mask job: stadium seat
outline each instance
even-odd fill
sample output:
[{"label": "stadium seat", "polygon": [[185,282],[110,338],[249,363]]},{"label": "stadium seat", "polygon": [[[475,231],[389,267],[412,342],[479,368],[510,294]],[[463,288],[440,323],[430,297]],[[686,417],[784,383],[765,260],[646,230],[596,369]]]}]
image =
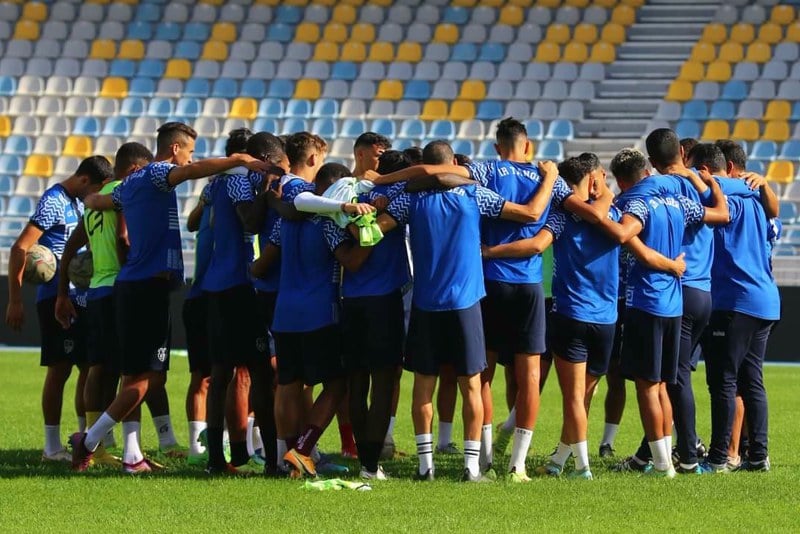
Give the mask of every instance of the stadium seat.
[{"label": "stadium seat", "polygon": [[697,100],[692,100],[685,103],[682,108],[681,117],[683,119],[698,120],[704,120],[709,117],[709,113],[707,105],[705,101]]},{"label": "stadium seat", "polygon": [[705,123],[701,137],[702,140],[715,141],[719,139],[726,139],[730,137],[730,129],[728,121],[714,120],[710,120]]},{"label": "stadium seat", "polygon": [[785,184],[791,183],[794,179],[795,172],[793,163],[791,161],[777,160],[770,163],[766,173],[767,179],[774,182]]},{"label": "stadium seat", "polygon": [[709,119],[733,120],[737,114],[733,102],[725,100],[717,100],[712,103],[708,116]]},{"label": "stadium seat", "polygon": [[766,161],[773,161],[777,156],[777,144],[773,141],[756,140],[748,156],[749,159],[752,159]]},{"label": "stadium seat", "polygon": [[72,133],[78,136],[96,137],[100,135],[100,121],[94,117],[79,117],[75,120]]},{"label": "stadium seat", "polygon": [[732,71],[730,63],[722,61],[716,61],[709,64],[706,74],[705,79],[709,81],[718,82],[724,82],[729,81],[732,75]]},{"label": "stadium seat", "polygon": [[27,156],[31,154],[33,150],[33,142],[31,138],[26,135],[12,135],[6,139],[5,143],[4,152],[5,154],[21,156]]},{"label": "stadium seat", "polygon": [[736,101],[744,100],[747,96],[749,91],[748,86],[745,82],[738,80],[733,80],[724,84],[722,91],[721,98]]},{"label": "stadium seat", "polygon": [[564,158],[564,150],[560,141],[550,139],[546,139],[541,141],[536,149],[535,156],[536,159],[542,159],[556,161],[562,161]]},{"label": "stadium seat", "polygon": [[800,161],[800,139],[790,139],[782,145],[781,150],[779,156],[782,159]]},{"label": "stadium seat", "polygon": [[[751,119],[738,119],[735,124],[732,134],[734,139],[749,141],[754,141],[760,139],[760,127],[758,121]],[[727,138],[727,136],[719,136],[715,138],[717,139]]]},{"label": "stadium seat", "polygon": [[676,80],[671,83],[668,89],[665,99],[671,101],[677,101],[682,102],[689,101],[692,97],[693,88],[691,83],[683,80]]},{"label": "stadium seat", "polygon": [[418,119],[404,119],[401,124],[399,133],[399,137],[409,139],[423,139],[426,133],[424,122]]},{"label": "stadium seat", "polygon": [[682,65],[679,73],[677,79],[689,82],[697,82],[703,80],[705,76],[705,68],[703,64],[695,61],[687,61]]},{"label": "stadium seat", "polygon": [[[43,155],[34,154],[28,157],[25,163],[23,174],[48,178],[53,175],[53,161],[51,157]],[[88,155],[82,157],[87,157],[91,152],[90,150]]]},{"label": "stadium seat", "polygon": [[231,107],[230,117],[233,118],[252,120],[256,118],[257,114],[258,102],[253,98],[247,98],[241,97],[233,100]]},{"label": "stadium seat", "polygon": [[476,113],[475,102],[468,100],[456,100],[451,105],[448,117],[450,120],[458,122],[475,118]]},{"label": "stadium seat", "polygon": [[790,137],[790,130],[789,123],[785,120],[768,120],[766,123],[763,135],[763,139],[766,140],[780,142],[786,142]]},{"label": "stadium seat", "polygon": [[744,22],[735,24],[731,27],[729,37],[730,40],[743,44],[748,44],[754,41],[755,37],[755,30],[753,24],[743,23]]},{"label": "stadium seat", "polygon": [[546,135],[546,139],[552,139],[564,141],[571,141],[574,137],[574,128],[572,123],[570,120],[558,119],[550,122]]}]

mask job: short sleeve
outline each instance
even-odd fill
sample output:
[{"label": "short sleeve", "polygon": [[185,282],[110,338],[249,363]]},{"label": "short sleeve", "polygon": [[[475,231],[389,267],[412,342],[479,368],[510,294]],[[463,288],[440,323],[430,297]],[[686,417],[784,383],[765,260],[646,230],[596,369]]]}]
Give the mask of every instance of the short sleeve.
[{"label": "short sleeve", "polygon": [[404,192],[396,196],[387,207],[387,213],[399,224],[405,224],[409,221],[411,205],[411,194]]},{"label": "short sleeve", "polygon": [[301,192],[314,192],[314,184],[310,183],[298,178],[295,178],[288,181],[284,184],[282,190],[282,201],[291,203]]},{"label": "short sleeve", "polygon": [[268,241],[272,244],[277,247],[281,247],[281,234],[282,218],[278,218],[273,226],[269,236],[268,237]]},{"label": "short sleeve", "polygon": [[64,222],[64,209],[65,205],[64,200],[53,194],[48,194],[41,197],[32,216],[30,218],[30,222],[37,226],[40,230],[45,231],[55,226]]},{"label": "short sleeve", "polygon": [[641,198],[634,198],[627,202],[623,210],[623,213],[631,214],[639,219],[642,224],[643,228],[646,226],[649,214],[649,210],[645,200]]},{"label": "short sleeve", "polygon": [[158,190],[166,193],[173,191],[175,187],[170,184],[168,180],[169,174],[175,165],[164,162],[154,162],[147,167],[150,180]]},{"label": "short sleeve", "polygon": [[200,198],[205,205],[212,205],[212,183],[207,183],[203,188],[201,193]]},{"label": "short sleeve", "polygon": [[552,199],[551,202],[556,206],[560,207],[563,203],[569,196],[573,194],[572,190],[569,186],[564,179],[559,176],[556,180],[553,187]]},{"label": "short sleeve", "polygon": [[548,230],[553,234],[554,240],[557,240],[562,234],[566,221],[566,217],[563,211],[559,209],[552,209],[549,213],[544,225],[544,229]]},{"label": "short sleeve", "polygon": [[609,219],[615,222],[619,222],[620,221],[622,216],[622,212],[615,206],[611,206],[609,209],[608,216]]},{"label": "short sleeve", "polygon": [[233,174],[235,175],[228,175],[224,178],[227,194],[234,205],[243,202],[251,202],[255,200],[255,195],[252,182],[247,175]]},{"label": "short sleeve", "polygon": [[727,197],[726,200],[728,207],[729,213],[729,217],[731,221],[735,220],[741,213],[741,207],[742,199],[738,197]]},{"label": "short sleeve", "polygon": [[338,227],[331,218],[325,217],[321,219],[323,235],[329,248],[333,253],[341,244],[347,240],[347,235],[343,229]]},{"label": "short sleeve", "polygon": [[505,199],[501,196],[488,188],[480,186],[476,186],[475,192],[476,194],[476,201],[481,215],[492,218],[499,218],[505,203]]},{"label": "short sleeve", "polygon": [[680,195],[677,198],[683,208],[685,224],[688,226],[698,224],[702,222],[705,215],[705,208],[700,204],[684,196]]},{"label": "short sleeve", "polygon": [[489,162],[473,162],[465,166],[473,179],[483,186],[487,185],[492,169],[492,164]]}]

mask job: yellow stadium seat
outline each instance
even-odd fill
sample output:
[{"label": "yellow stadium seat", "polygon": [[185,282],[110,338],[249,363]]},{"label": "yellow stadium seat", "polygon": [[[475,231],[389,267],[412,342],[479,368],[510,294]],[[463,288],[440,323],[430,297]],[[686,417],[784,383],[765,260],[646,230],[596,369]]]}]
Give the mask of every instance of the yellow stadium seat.
[{"label": "yellow stadium seat", "polygon": [[683,102],[691,100],[693,95],[693,86],[691,82],[680,80],[676,80],[670,84],[665,100]]},{"label": "yellow stadium seat", "polygon": [[356,9],[352,5],[338,4],[334,9],[332,14],[331,21],[347,25],[351,25],[355,23],[357,14]]},{"label": "yellow stadium seat", "polygon": [[728,36],[726,27],[724,25],[717,23],[712,23],[705,26],[701,37],[701,41],[704,42],[717,45],[721,44],[726,41]]},{"label": "yellow stadium seat", "polygon": [[451,3],[452,6],[457,7],[473,7],[477,4],[477,0],[453,0]]},{"label": "yellow stadium seat", "polygon": [[125,98],[128,93],[128,80],[120,77],[110,77],[103,80],[102,86],[100,92],[100,97],[113,98]]},{"label": "yellow stadium seat", "polygon": [[398,46],[396,60],[412,63],[418,63],[422,58],[422,48],[419,43],[403,42]]},{"label": "yellow stadium seat", "polygon": [[387,100],[396,101],[402,99],[404,91],[404,87],[402,81],[392,80],[382,80],[377,89],[375,100]]},{"label": "yellow stadium seat", "polygon": [[617,4],[617,0],[594,0],[593,5],[600,7],[602,7],[608,9],[615,7]]},{"label": "yellow stadium seat", "polygon": [[342,43],[347,41],[348,37],[347,27],[340,23],[331,23],[326,25],[323,31],[322,40],[334,43]]},{"label": "yellow stadium seat", "polygon": [[39,2],[24,2],[21,19],[24,20],[28,20],[38,22],[42,22],[46,20],[48,15],[47,5]]},{"label": "yellow stadium seat", "polygon": [[776,23],[782,25],[787,25],[795,21],[795,11],[793,7],[789,5],[778,5],[773,7],[770,18],[770,22]]},{"label": "yellow stadium seat", "polygon": [[628,5],[621,4],[612,9],[611,21],[626,27],[632,25],[635,21],[636,16],[634,8]]},{"label": "yellow stadium seat", "polygon": [[[51,157],[44,155],[35,154],[28,157],[25,164],[23,174],[26,175],[43,177],[47,178],[51,177],[54,171],[54,165]],[[87,157],[79,155],[76,157]]]},{"label": "yellow stadium seat", "polygon": [[317,24],[306,22],[302,22],[297,26],[295,34],[295,42],[308,43],[316,43],[320,41],[320,32],[319,27]]},{"label": "yellow stadium seat", "polygon": [[790,102],[783,100],[776,100],[768,102],[764,117],[765,120],[779,120],[783,121],[788,120],[791,114],[791,106]]},{"label": "yellow stadium seat", "polygon": [[321,85],[319,81],[314,79],[303,79],[297,81],[294,97],[296,99],[316,100],[320,98],[321,94]]},{"label": "yellow stadium seat", "polygon": [[219,6],[223,5],[224,1],[225,0],[200,0],[201,5],[202,4],[206,4],[210,5]]},{"label": "yellow stadium seat", "polygon": [[616,57],[615,47],[613,45],[603,42],[598,42],[592,46],[591,53],[589,57],[589,62],[598,63],[613,63]]},{"label": "yellow stadium seat", "polygon": [[589,0],[564,0],[564,5],[566,5],[574,7],[583,8],[588,7],[589,4]]},{"label": "yellow stadium seat", "polygon": [[555,63],[559,61],[561,53],[559,45],[549,42],[543,42],[538,45],[535,58],[535,62],[550,63]]},{"label": "yellow stadium seat", "polygon": [[463,100],[457,100],[452,103],[448,117],[450,120],[457,121],[471,120],[475,117],[476,113],[475,103],[473,101]]},{"label": "yellow stadium seat", "polygon": [[561,0],[538,0],[536,3],[537,6],[545,7],[550,8],[556,8],[560,6],[561,2]]},{"label": "yellow stadium seat", "polygon": [[794,179],[794,164],[790,161],[778,160],[770,163],[766,174],[767,174],[766,178],[770,181],[786,184],[791,183]]},{"label": "yellow stadium seat", "polygon": [[775,44],[779,42],[783,39],[783,29],[780,25],[773,23],[765,23],[759,28],[758,35],[758,41],[771,44]]},{"label": "yellow stadium seat", "polygon": [[704,140],[715,141],[719,139],[726,139],[730,137],[730,128],[728,122],[723,120],[710,120],[705,123],[701,137]]},{"label": "yellow stadium seat", "polygon": [[256,99],[240,97],[233,100],[230,113],[230,118],[252,120],[257,117],[258,103]]},{"label": "yellow stadium seat", "polygon": [[737,63],[743,60],[744,56],[744,48],[740,43],[730,42],[726,42],[720,46],[718,58],[717,59],[731,63]]},{"label": "yellow stadium seat", "polygon": [[587,45],[581,42],[571,42],[564,47],[564,52],[562,60],[566,62],[576,63],[580,64],[584,63],[588,60],[589,54]]},{"label": "yellow stadium seat", "polygon": [[11,120],[6,116],[0,116],[0,137],[8,137],[11,133]]},{"label": "yellow stadium seat", "polygon": [[509,0],[508,4],[518,6],[524,8],[530,8],[535,2],[535,0]]},{"label": "yellow stadium seat", "polygon": [[736,121],[732,134],[732,138],[747,141],[754,141],[760,139],[760,127],[758,121],[751,119],[740,119]]},{"label": "yellow stadium seat", "polygon": [[375,28],[372,24],[364,23],[360,23],[353,26],[351,30],[350,39],[351,42],[364,43],[370,43],[374,42],[376,37]]},{"label": "yellow stadium seat", "polygon": [[603,27],[600,38],[602,41],[617,45],[623,43],[626,38],[626,32],[624,27],[617,23],[608,23]]},{"label": "yellow stadium seat", "polygon": [[780,143],[787,141],[791,135],[789,123],[785,120],[768,120],[766,123],[762,139],[774,141]]},{"label": "yellow stadium seat", "polygon": [[729,39],[737,43],[747,44],[751,42],[755,39],[755,30],[753,25],[745,23],[738,23],[731,27]]},{"label": "yellow stadium seat", "polygon": [[751,43],[748,47],[747,52],[745,57],[745,61],[757,63],[767,63],[772,57],[772,50],[770,45],[759,41]]},{"label": "yellow stadium seat", "polygon": [[221,41],[216,41],[212,40],[205,43],[202,52],[201,59],[215,61],[225,61],[228,57],[228,45]]},{"label": "yellow stadium seat", "polygon": [[185,59],[172,59],[168,61],[165,71],[164,78],[188,79],[191,77],[192,71],[191,63]]},{"label": "yellow stadium seat", "polygon": [[689,60],[685,62],[682,66],[677,79],[693,82],[703,81],[705,75],[705,69],[703,64],[701,63]]},{"label": "yellow stadium seat", "polygon": [[359,62],[364,62],[367,56],[366,47],[362,42],[350,42],[343,45],[340,59],[343,61]]},{"label": "yellow stadium seat", "polygon": [[237,38],[236,26],[234,24],[227,22],[221,22],[213,24],[211,35],[211,40],[215,40],[230,43],[235,42]]},{"label": "yellow stadium seat", "polygon": [[462,83],[458,98],[461,100],[469,100],[476,101],[486,99],[486,86],[484,82],[480,80],[467,80]]},{"label": "yellow stadium seat", "polygon": [[392,44],[387,42],[378,42],[371,45],[369,51],[368,60],[371,61],[387,63],[394,61],[395,54],[394,53],[394,48]]},{"label": "yellow stadium seat", "polygon": [[384,7],[389,7],[393,4],[393,0],[370,0],[370,5],[372,5]]},{"label": "yellow stadium seat", "polygon": [[436,26],[433,38],[433,42],[449,44],[455,44],[459,39],[459,32],[457,26],[450,24],[440,24]]},{"label": "yellow stadium seat", "polygon": [[724,82],[729,81],[732,75],[731,64],[723,61],[716,61],[709,64],[706,76],[706,80],[716,82]]},{"label": "yellow stadium seat", "polygon": [[443,119],[446,119],[448,115],[447,103],[442,100],[430,100],[425,102],[420,118],[420,119],[428,121]]},{"label": "yellow stadium seat", "polygon": [[337,44],[326,42],[319,42],[315,47],[313,58],[314,61],[333,62],[338,60],[339,56],[339,48]]},{"label": "yellow stadium seat", "polygon": [[797,43],[800,42],[800,20],[788,26],[786,32],[785,40],[791,42]]},{"label": "yellow stadium seat", "polygon": [[596,26],[582,22],[575,27],[572,40],[581,43],[588,44],[592,44],[598,40],[598,31]]},{"label": "yellow stadium seat", "polygon": [[522,24],[524,20],[524,13],[520,6],[513,5],[506,5],[500,10],[499,23],[511,26],[518,26]]},{"label": "yellow stadium seat", "polygon": [[347,4],[358,7],[362,6],[364,4],[364,0],[341,0],[342,5],[343,4]]},{"label": "yellow stadium seat", "polygon": [[92,153],[93,148],[91,138],[84,136],[70,136],[65,140],[63,155],[68,156],[84,158],[89,157]]},{"label": "yellow stadium seat", "polygon": [[139,60],[143,59],[145,54],[145,47],[142,41],[135,39],[128,39],[121,42],[117,57],[120,59]]},{"label": "yellow stadium seat", "polygon": [[689,59],[693,61],[704,63],[709,63],[715,59],[716,59],[717,55],[715,47],[710,43],[699,41],[693,48]]},{"label": "yellow stadium seat", "polygon": [[115,58],[116,54],[116,45],[114,41],[105,39],[95,40],[92,44],[89,57],[93,59],[101,59],[110,60]]},{"label": "yellow stadium seat", "polygon": [[545,41],[561,45],[565,44],[570,41],[570,30],[568,26],[564,24],[552,24],[548,27],[545,38]]},{"label": "yellow stadium seat", "polygon": [[500,8],[505,3],[504,0],[481,0],[478,4],[482,7],[487,7]]},{"label": "yellow stadium seat", "polygon": [[21,20],[16,24],[13,36],[14,39],[23,40],[38,40],[40,35],[40,30],[39,25],[36,21]]}]

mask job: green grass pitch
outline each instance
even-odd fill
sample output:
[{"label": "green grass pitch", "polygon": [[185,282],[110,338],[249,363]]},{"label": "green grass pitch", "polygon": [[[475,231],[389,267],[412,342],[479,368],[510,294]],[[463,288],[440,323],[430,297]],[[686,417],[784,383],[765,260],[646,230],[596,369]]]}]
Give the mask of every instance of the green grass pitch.
[{"label": "green grass pitch", "polygon": [[[109,469],[74,475],[67,467],[40,464],[42,433],[39,393],[44,372],[38,367],[38,353],[0,352],[0,531],[155,532],[261,531],[272,532],[477,532],[548,531],[705,532],[800,531],[800,459],[796,445],[800,440],[800,403],[797,399],[800,367],[768,366],[765,373],[770,402],[770,446],[773,469],[769,474],[739,473],[729,475],[679,476],[671,481],[614,473],[595,455],[602,429],[603,382],[590,417],[590,447],[595,481],[536,479],[528,485],[496,484],[466,485],[457,482],[463,465],[460,457],[436,457],[437,482],[417,484],[409,479],[416,466],[409,409],[412,376],[405,374],[395,435],[399,449],[413,453],[406,458],[384,464],[392,480],[373,484],[373,492],[309,492],[301,489],[301,482],[288,480],[242,479],[208,480],[201,471],[172,461],[166,473],[136,478]],[[545,389],[528,468],[530,472],[556,444],[560,425],[560,395],[555,379]],[[180,442],[186,443],[187,431],[183,405],[188,376],[186,358],[174,357],[168,383],[173,417]],[[632,389],[629,384],[628,404],[616,445],[618,456],[633,453],[642,433]],[[707,441],[709,434],[709,406],[702,368],[695,374],[699,434]],[[74,376],[64,405],[63,440],[75,427],[75,418],[71,403]],[[149,415],[144,409],[142,443],[146,452],[158,445]],[[496,424],[505,414],[502,378],[496,383]],[[338,435],[334,427],[324,435],[321,449],[332,452],[338,449]],[[356,474],[358,465],[346,461]],[[504,458],[495,462],[504,467]]]}]

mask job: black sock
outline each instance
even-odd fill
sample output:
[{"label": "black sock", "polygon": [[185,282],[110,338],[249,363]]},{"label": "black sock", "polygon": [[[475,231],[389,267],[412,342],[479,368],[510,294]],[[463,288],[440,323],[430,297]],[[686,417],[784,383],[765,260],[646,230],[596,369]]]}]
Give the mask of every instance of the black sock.
[{"label": "black sock", "polygon": [[226,464],[223,448],[223,429],[208,427],[207,430],[208,445],[207,443],[208,457],[208,466],[212,468],[222,469]]},{"label": "black sock", "polygon": [[246,441],[242,441],[240,442],[230,442],[231,456],[231,464],[237,467],[247,464],[250,459],[247,449]]}]

